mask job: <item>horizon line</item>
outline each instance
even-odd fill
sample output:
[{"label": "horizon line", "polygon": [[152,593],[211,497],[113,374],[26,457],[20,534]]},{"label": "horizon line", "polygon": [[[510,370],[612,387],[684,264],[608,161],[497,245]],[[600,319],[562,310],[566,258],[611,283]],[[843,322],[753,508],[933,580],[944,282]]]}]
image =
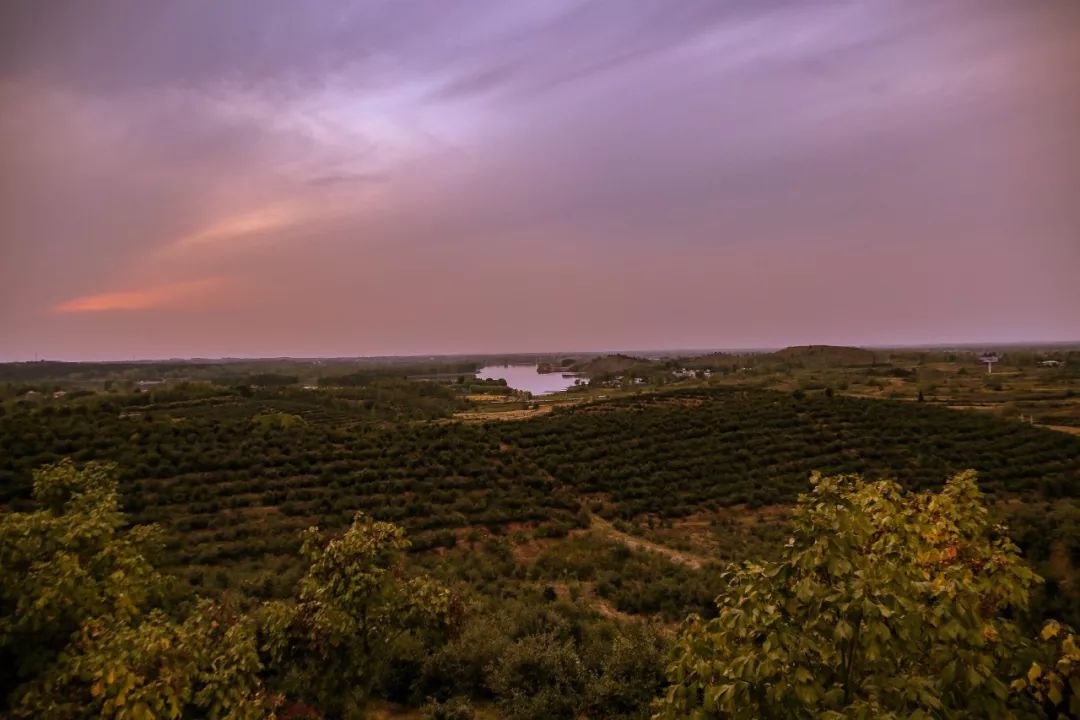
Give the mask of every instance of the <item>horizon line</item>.
[{"label": "horizon line", "polygon": [[418,359],[488,357],[574,355],[658,355],[666,357],[683,357],[689,354],[761,354],[793,347],[841,347],[871,350],[938,350],[999,347],[1041,347],[1080,346],[1080,339],[1068,340],[1029,340],[942,342],[889,344],[857,344],[811,343],[748,347],[690,347],[638,348],[632,349],[622,348],[528,351],[405,353],[399,354],[297,356],[283,355],[247,356],[226,355],[214,357],[208,356],[174,356],[95,359],[39,358],[31,360],[0,360],[0,364],[57,363],[102,363],[106,364],[179,362],[190,363],[280,361],[298,362],[376,360],[413,358]]}]

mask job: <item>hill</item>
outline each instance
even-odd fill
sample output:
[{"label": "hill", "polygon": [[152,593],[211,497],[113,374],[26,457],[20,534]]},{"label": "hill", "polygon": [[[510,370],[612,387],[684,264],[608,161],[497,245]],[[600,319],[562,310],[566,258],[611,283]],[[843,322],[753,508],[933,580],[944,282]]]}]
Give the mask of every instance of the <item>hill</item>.
[{"label": "hill", "polygon": [[645,359],[622,354],[613,354],[590,359],[573,367],[573,371],[585,373],[592,377],[622,373],[637,367],[647,366],[651,365],[651,361]]},{"label": "hill", "polygon": [[791,346],[778,351],[761,356],[762,360],[777,360],[805,367],[830,367],[863,366],[875,364],[877,359],[875,353],[863,348],[843,346],[817,345],[807,345],[805,346]]}]

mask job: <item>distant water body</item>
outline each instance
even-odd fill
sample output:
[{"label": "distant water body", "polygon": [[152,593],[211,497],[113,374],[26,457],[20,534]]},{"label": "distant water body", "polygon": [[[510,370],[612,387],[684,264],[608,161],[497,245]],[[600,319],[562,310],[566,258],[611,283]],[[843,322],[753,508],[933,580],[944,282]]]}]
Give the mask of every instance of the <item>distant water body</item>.
[{"label": "distant water body", "polygon": [[516,389],[530,392],[534,395],[542,395],[562,391],[574,385],[576,377],[566,377],[560,372],[542,374],[537,372],[537,365],[492,365],[481,368],[477,373],[478,379],[504,379],[509,387]]}]

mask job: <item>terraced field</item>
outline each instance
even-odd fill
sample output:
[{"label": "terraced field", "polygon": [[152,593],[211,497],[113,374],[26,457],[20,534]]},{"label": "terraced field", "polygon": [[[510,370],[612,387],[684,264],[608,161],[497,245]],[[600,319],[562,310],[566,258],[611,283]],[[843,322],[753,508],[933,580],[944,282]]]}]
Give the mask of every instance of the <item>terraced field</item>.
[{"label": "terraced field", "polygon": [[329,529],[341,529],[358,509],[405,526],[417,550],[453,545],[474,530],[499,535],[525,526],[542,535],[557,536],[588,523],[588,510],[612,519],[651,515],[673,518],[741,503],[760,505],[788,502],[805,489],[811,471],[892,474],[913,487],[932,486],[959,469],[975,466],[987,491],[1030,499],[1080,496],[1080,438],[988,416],[921,404],[835,397],[797,398],[788,393],[719,389],[678,391],[583,405],[527,420],[481,423],[455,422],[419,413],[420,419],[389,422],[349,395],[306,401],[302,395],[168,397],[141,405],[82,407],[63,413],[24,409],[0,417],[0,490],[14,507],[26,496],[32,468],[65,455],[118,462],[132,520],[160,522],[168,534],[167,563],[204,576],[223,566],[282,569],[276,563],[295,554],[298,530],[313,524]]},{"label": "terraced field", "polygon": [[1054,498],[1080,496],[1080,442],[1063,434],[981,414],[906,402],[819,397],[799,399],[787,393],[719,389],[678,391],[623,399],[562,410],[538,420],[494,426],[503,441],[514,445],[556,478],[582,492],[607,495],[625,518],[645,513],[682,517],[709,507],[746,503],[754,505],[788,502],[806,488],[810,472],[891,475],[918,489],[939,484],[949,475],[972,466],[980,472],[983,488],[992,493]]}]

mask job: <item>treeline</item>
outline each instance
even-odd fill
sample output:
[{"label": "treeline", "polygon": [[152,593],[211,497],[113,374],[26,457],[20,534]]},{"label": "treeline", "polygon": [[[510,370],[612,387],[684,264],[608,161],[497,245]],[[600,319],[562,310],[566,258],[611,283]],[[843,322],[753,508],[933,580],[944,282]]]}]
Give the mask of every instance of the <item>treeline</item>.
[{"label": "treeline", "polygon": [[478,367],[476,363],[468,362],[459,363],[399,364],[391,366],[366,368],[351,373],[321,376],[318,385],[328,387],[350,387],[368,385],[382,379],[395,378],[399,379],[431,377],[442,377],[455,378],[459,376],[474,376]]},{"label": "treeline", "polygon": [[63,362],[47,361],[0,363],[0,388],[17,389],[53,390],[133,388],[138,386],[188,382],[213,383],[228,386],[244,385],[275,386],[303,383],[315,384],[319,378],[346,377],[357,374],[371,379],[440,376],[473,375],[481,362],[471,358],[445,358],[427,359],[386,357],[382,358],[333,359],[301,359],[187,360],[131,362]]}]

